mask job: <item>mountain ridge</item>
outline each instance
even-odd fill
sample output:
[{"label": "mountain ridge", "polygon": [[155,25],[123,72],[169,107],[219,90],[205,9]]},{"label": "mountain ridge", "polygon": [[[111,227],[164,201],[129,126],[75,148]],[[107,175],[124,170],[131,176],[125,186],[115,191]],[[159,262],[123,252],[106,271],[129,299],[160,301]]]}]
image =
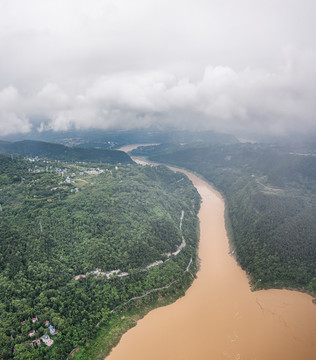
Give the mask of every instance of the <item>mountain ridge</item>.
[{"label": "mountain ridge", "polygon": [[6,154],[17,154],[26,157],[35,157],[53,159],[64,161],[96,162],[109,163],[117,163],[132,164],[133,162],[131,158],[124,152],[119,150],[89,148],[71,147],[65,145],[35,140],[24,140],[10,143],[8,142],[0,142],[0,152]]}]

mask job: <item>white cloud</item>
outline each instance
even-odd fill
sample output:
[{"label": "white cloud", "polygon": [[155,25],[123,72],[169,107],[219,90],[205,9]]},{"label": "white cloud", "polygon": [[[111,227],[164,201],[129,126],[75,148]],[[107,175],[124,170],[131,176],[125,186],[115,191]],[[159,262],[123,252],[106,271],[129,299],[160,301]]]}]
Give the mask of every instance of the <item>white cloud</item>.
[{"label": "white cloud", "polygon": [[157,122],[188,127],[196,126],[224,131],[240,132],[257,131],[279,132],[298,129],[309,130],[315,128],[315,113],[316,77],[315,73],[316,47],[314,39],[316,24],[313,18],[316,6],[312,0],[293,1],[219,0],[162,0],[158,2],[153,0],[92,0],[88,2],[81,0],[54,1],[42,0],[1,0],[0,5],[0,123],[0,135],[9,132],[28,131],[32,124],[48,127],[58,130],[74,127],[80,128],[97,127],[104,128],[146,126]]},{"label": "white cloud", "polygon": [[25,116],[23,112],[19,109],[21,106],[21,102],[22,100],[19,95],[17,90],[12,85],[1,90],[0,91],[0,134],[7,135],[13,133],[25,133],[31,130],[31,124]]},{"label": "white cloud", "polygon": [[32,126],[28,120],[27,118],[22,117],[18,117],[15,113],[11,112],[8,112],[1,109],[0,112],[0,133],[3,137],[4,136],[17,133],[27,133],[31,130]]}]

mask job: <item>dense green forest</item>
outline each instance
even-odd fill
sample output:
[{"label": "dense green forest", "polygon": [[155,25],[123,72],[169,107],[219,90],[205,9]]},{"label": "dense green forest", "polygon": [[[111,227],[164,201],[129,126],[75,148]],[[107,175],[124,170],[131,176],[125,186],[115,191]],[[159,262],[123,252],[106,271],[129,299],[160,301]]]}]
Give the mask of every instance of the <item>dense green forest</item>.
[{"label": "dense green forest", "polygon": [[[182,293],[191,283],[197,268],[198,221],[196,216],[199,209],[200,198],[189,179],[162,166],[157,167],[132,165],[79,164],[50,161],[31,161],[0,155],[0,359],[43,359],[58,360],[65,359],[71,350],[79,345],[84,346],[97,337],[104,328],[114,326],[118,318],[111,310],[133,309],[155,301],[163,295]],[[40,339],[46,333],[54,343],[47,347]],[[172,255],[183,242],[183,237],[187,245],[176,255]],[[126,303],[132,298],[146,294],[150,294],[142,299]],[[53,328],[53,336],[48,327],[48,322]],[[165,287],[160,291],[149,291]]]},{"label": "dense green forest", "polygon": [[133,162],[128,155],[124,152],[116,150],[89,148],[71,147],[59,144],[30,140],[25,140],[11,143],[7,142],[0,142],[0,152],[6,154],[18,154],[27,157],[33,158],[35,157],[51,159],[63,161],[76,162],[90,162],[115,163],[121,163],[128,164]]},{"label": "dense green forest", "polygon": [[167,163],[186,168],[202,175],[206,180],[215,185],[225,197],[226,205],[227,226],[229,231],[232,245],[238,261],[251,277],[252,288],[284,287],[295,288],[316,293],[316,156],[295,154],[275,146],[255,144],[235,144],[233,145],[218,145],[205,148],[178,150],[157,147],[155,156],[155,148],[143,148],[133,152],[138,155],[149,155],[151,160]]}]

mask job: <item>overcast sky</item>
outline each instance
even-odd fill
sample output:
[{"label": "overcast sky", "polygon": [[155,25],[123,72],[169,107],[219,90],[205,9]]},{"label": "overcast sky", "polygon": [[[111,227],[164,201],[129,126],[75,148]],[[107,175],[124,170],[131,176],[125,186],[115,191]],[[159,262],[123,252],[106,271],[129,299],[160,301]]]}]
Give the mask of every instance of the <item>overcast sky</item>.
[{"label": "overcast sky", "polygon": [[206,129],[242,134],[254,132],[279,134],[289,131],[316,131],[316,39],[316,0],[112,0],[0,0],[0,135],[40,129],[64,130],[71,128],[127,128],[176,125],[183,128]]}]

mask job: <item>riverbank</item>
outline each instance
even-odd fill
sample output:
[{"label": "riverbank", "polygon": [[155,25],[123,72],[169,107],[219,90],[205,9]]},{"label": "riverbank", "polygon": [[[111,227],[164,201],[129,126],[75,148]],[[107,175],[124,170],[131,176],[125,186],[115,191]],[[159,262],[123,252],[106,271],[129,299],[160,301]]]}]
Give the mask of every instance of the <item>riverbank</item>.
[{"label": "riverbank", "polygon": [[[246,272],[251,290],[256,291],[274,289],[297,291],[307,294],[314,298],[310,300],[316,305],[316,289],[311,282],[305,286],[298,280],[296,281],[293,272],[296,272],[296,277],[300,277],[306,276],[306,267],[301,274],[291,261],[291,259],[284,255],[283,264],[283,269],[280,264],[281,255],[277,254],[271,255],[271,249],[267,252],[261,252],[258,243],[261,237],[264,239],[263,233],[258,230],[269,232],[269,226],[263,227],[264,220],[259,218],[253,218],[250,209],[254,206],[248,199],[248,206],[240,199],[244,199],[248,196],[247,192],[239,195],[239,200],[232,201],[232,197],[239,191],[233,192],[229,195],[227,184],[223,186],[221,184],[226,181],[225,177],[218,174],[212,178],[217,183],[215,184],[201,173],[207,174],[204,168],[200,166],[200,174],[192,169],[192,162],[189,170],[184,164],[182,167],[165,158],[162,158],[163,163],[170,168],[174,167],[186,171],[190,172],[209,184],[212,188],[219,192],[225,203],[225,225],[230,249],[229,253]],[[289,254],[289,249],[293,249],[297,246],[292,238],[291,242],[284,244],[286,254]],[[270,244],[277,243],[280,239],[275,238],[276,226],[275,223],[270,240]],[[238,241],[240,249],[241,238],[248,239],[243,244],[243,253],[237,253],[236,247]],[[305,259],[300,251],[297,255],[302,268],[307,264]],[[270,276],[270,281],[267,280],[267,271],[275,272],[274,276],[278,271],[281,278]],[[234,235],[232,221],[236,229],[236,219],[240,220],[242,224]],[[257,230],[257,234],[252,232],[255,228],[251,225],[261,221],[262,225]],[[277,214],[283,211],[276,211],[276,207],[282,203],[282,198],[278,204],[274,204],[275,208],[271,207],[271,211]],[[294,229],[290,217],[286,218],[289,228]],[[268,223],[269,218],[266,212],[264,215],[265,222]],[[278,220],[282,224],[285,220],[281,215]],[[313,274],[313,268],[309,267],[309,275]],[[303,250],[308,246],[308,242],[302,245]],[[287,198],[283,201],[289,201],[289,205],[293,199]],[[136,161],[139,159],[143,162],[145,158],[139,158],[135,157]],[[262,248],[266,248],[267,240],[263,240],[265,242]],[[253,260],[244,260],[247,255]],[[283,230],[283,237],[286,238],[286,231]],[[284,274],[284,269],[288,269],[288,274]],[[258,213],[256,206],[252,211]],[[275,255],[275,264],[271,259]],[[233,187],[233,182],[230,180],[230,186]],[[242,219],[249,219],[248,223]],[[250,231],[243,231],[249,227]],[[295,259],[294,252],[291,257]],[[252,180],[256,175],[251,175]],[[249,193],[253,190],[250,186]],[[251,244],[256,240],[256,245]],[[247,254],[246,248],[250,249]],[[292,211],[297,211],[292,207]],[[237,183],[238,178],[234,179]],[[273,204],[274,199],[270,200]],[[263,199],[267,202],[269,199]],[[296,219],[292,219],[294,223]],[[279,250],[281,254],[283,250]],[[265,264],[269,261],[269,265]],[[255,266],[252,264],[260,264]],[[238,217],[240,213],[242,216]]]},{"label": "riverbank", "polygon": [[[146,360],[177,359],[200,360],[209,359],[223,360],[230,359],[234,360],[247,358],[259,360],[293,360],[313,358],[316,351],[316,312],[310,296],[295,291],[281,290],[264,290],[252,292],[249,286],[247,275],[238,265],[233,257],[229,255],[230,251],[224,217],[224,202],[220,194],[208,184],[193,174],[186,172],[202,196],[202,206],[199,214],[200,224],[200,239],[199,256],[201,260],[201,267],[196,279],[183,297],[166,298],[151,306],[143,313],[137,309],[137,313],[129,316],[122,313],[116,318],[118,329],[107,333],[101,340],[108,350],[118,342],[106,360]],[[102,357],[92,357],[88,359],[102,359]],[[121,334],[126,332],[120,340]]]},{"label": "riverbank", "polygon": [[[176,279],[162,287],[152,289],[141,295],[132,298],[120,304],[109,311],[107,325],[99,324],[100,328],[96,339],[89,341],[83,346],[80,347],[79,351],[75,354],[74,359],[84,360],[104,358],[119,341],[121,337],[125,332],[136,324],[138,320],[142,318],[149,312],[158,307],[165,306],[175,301],[184,295],[186,290],[190,287],[193,281],[199,265],[197,258],[198,224],[197,222],[195,232],[189,236],[190,232],[188,228],[188,219],[194,215],[195,211],[188,211],[181,210],[179,226],[182,242],[173,253],[165,253],[166,258],[165,263],[172,259],[172,261],[177,258],[182,256],[185,251],[187,254],[192,253],[185,263],[181,258],[179,264],[183,268],[183,272]],[[150,265],[139,271],[146,271],[150,268],[161,265],[162,261]],[[107,276],[108,274],[99,272],[95,275]],[[183,222],[186,223],[183,230]],[[189,250],[185,249],[188,245]],[[193,248],[195,253],[191,252]],[[197,220],[195,213],[195,221]]]},{"label": "riverbank", "polygon": [[[121,311],[112,316],[107,326],[103,327],[97,338],[87,344],[79,349],[73,358],[75,360],[103,360],[119,342],[123,335],[129,330],[137,325],[138,321],[154,309],[172,304],[181,297],[184,296],[187,289],[178,289],[178,291],[172,294],[165,296],[160,296],[155,300],[148,303],[139,304],[137,308],[135,307],[126,311]],[[193,281],[193,276],[191,282],[187,288],[189,288]]]},{"label": "riverbank", "polygon": [[263,290],[255,292],[250,291],[247,275],[229,254],[229,248],[224,216],[224,202],[220,195],[206,183],[194,175],[187,173],[202,196],[202,206],[199,214],[200,224],[200,242],[199,255],[201,259],[201,269],[185,296],[169,306],[152,311],[123,336],[118,346],[113,349],[107,360],[139,360],[183,359],[197,360],[212,359],[241,359],[246,358],[260,360],[293,360],[313,358],[316,351],[316,310],[309,295],[287,290]]}]

